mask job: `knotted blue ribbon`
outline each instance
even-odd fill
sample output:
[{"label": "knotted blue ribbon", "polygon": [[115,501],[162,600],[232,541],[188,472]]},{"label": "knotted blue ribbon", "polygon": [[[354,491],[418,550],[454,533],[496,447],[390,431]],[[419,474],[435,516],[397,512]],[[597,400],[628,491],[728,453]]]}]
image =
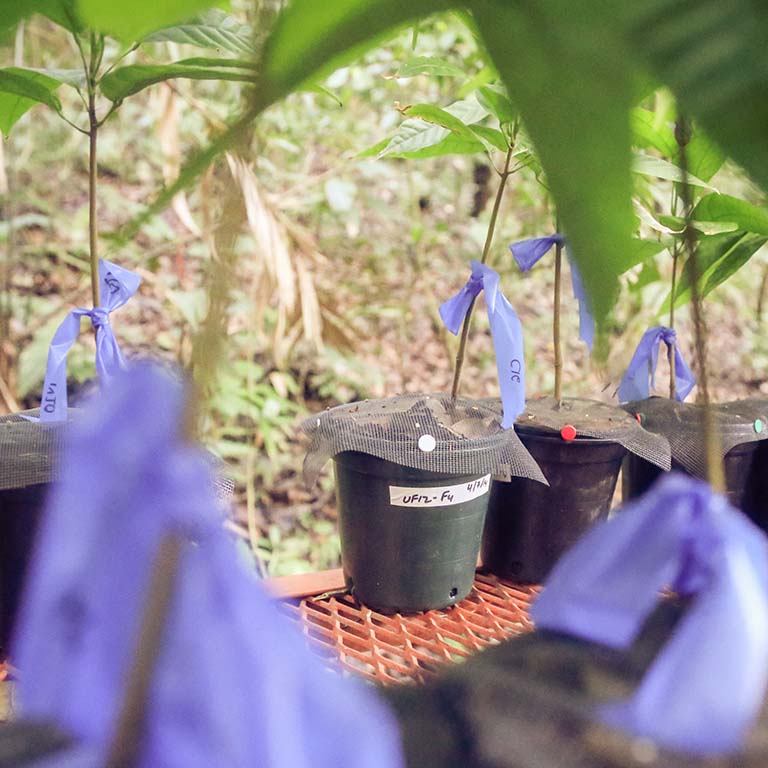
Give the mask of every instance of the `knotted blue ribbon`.
[{"label": "knotted blue ribbon", "polygon": [[676,331],[668,327],[656,326],[646,331],[638,345],[626,371],[618,390],[619,401],[623,403],[648,398],[655,386],[654,381],[657,366],[660,342],[666,344],[667,348],[674,351],[675,369],[675,400],[683,402],[696,384],[695,376],[685,362],[676,344]]},{"label": "knotted blue ribbon", "polygon": [[[511,244],[510,249],[521,271],[528,271],[555,245],[567,245],[565,237],[559,233],[551,236],[530,239]],[[589,300],[576,264],[566,247],[569,259],[573,292],[578,301],[579,307],[579,338],[586,343],[591,353],[594,341],[594,320],[591,310]]]},{"label": "knotted blue ribbon", "polygon": [[559,562],[533,606],[532,615],[538,628],[558,631],[623,650],[631,646],[659,598],[659,591],[668,585],[683,596],[696,596],[630,698],[600,706],[598,715],[609,724],[672,749],[706,755],[737,750],[762,707],[768,681],[768,551],[765,534],[703,482],[677,473],[663,477],[648,493],[590,531]]},{"label": "knotted blue ribbon", "polygon": [[101,258],[98,265],[100,289],[102,306],[91,309],[83,308],[73,309],[61,323],[54,335],[49,350],[40,411],[40,421],[67,421],[67,355],[79,335],[81,318],[87,316],[96,330],[96,348],[95,361],[97,373],[102,384],[107,384],[117,372],[125,369],[125,362],[110,324],[109,314],[125,304],[135,293],[141,281],[139,275]]},{"label": "knotted blue ribbon", "polygon": [[512,427],[516,419],[525,408],[525,366],[522,327],[515,310],[500,290],[498,272],[474,259],[471,264],[471,277],[455,296],[441,305],[439,312],[445,326],[452,334],[457,335],[472,303],[481,291],[485,290],[486,305],[494,345],[503,411],[502,428]]}]

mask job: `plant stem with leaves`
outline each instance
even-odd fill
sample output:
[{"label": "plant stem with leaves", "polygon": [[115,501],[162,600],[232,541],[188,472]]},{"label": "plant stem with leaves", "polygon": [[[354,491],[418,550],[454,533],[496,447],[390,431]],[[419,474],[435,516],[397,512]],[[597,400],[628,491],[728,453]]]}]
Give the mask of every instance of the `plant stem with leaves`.
[{"label": "plant stem with leaves", "polygon": [[[512,172],[510,169],[514,146],[514,140],[511,140],[506,154],[504,168],[499,174],[499,182],[489,223],[481,259],[482,264],[486,263],[489,255],[495,231],[498,215],[507,181]],[[465,317],[463,324],[455,362],[454,375],[451,393],[451,398],[456,400],[466,351],[466,346],[474,308],[475,299],[473,298]]]},{"label": "plant stem with leaves", "polygon": [[686,147],[690,138],[690,127],[686,120],[680,116],[675,128],[675,135],[680,151],[680,166],[682,173],[682,181],[680,185],[680,195],[683,206],[684,226],[683,245],[688,255],[687,264],[691,288],[695,339],[695,347],[699,377],[699,391],[704,414],[704,436],[707,465],[707,479],[715,492],[723,492],[725,488],[724,473],[720,450],[719,437],[711,404],[708,386],[708,372],[706,360],[707,331],[703,312],[701,292],[699,282],[701,274],[698,256],[697,235],[692,223],[692,201],[691,188],[688,182],[688,163]]}]

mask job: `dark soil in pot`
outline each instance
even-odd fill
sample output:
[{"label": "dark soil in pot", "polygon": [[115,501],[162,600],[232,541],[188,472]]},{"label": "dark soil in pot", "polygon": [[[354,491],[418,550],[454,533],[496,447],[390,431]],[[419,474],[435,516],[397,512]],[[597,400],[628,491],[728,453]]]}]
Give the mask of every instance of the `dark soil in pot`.
[{"label": "dark soil in pot", "polygon": [[611,404],[583,399],[567,399],[558,404],[552,397],[532,399],[514,426],[519,437],[541,468],[549,486],[514,477],[511,482],[493,481],[482,548],[483,567],[503,577],[523,583],[539,583],[546,577],[559,558],[593,523],[606,517],[609,511],[622,461],[628,448],[669,467],[669,447],[664,441],[647,433],[629,414]]},{"label": "dark soil in pot", "polygon": [[[768,521],[768,505],[761,500],[765,498],[761,483],[768,492],[768,480],[763,480],[764,473],[759,468],[763,461],[768,462],[766,414],[768,410],[757,401],[742,400],[713,406],[722,448],[727,497],[732,504],[746,513],[764,527]],[[665,398],[655,397],[626,404],[623,408],[638,417],[646,428],[665,436],[670,443],[672,454],[672,469],[703,479],[707,475],[702,426],[702,408],[696,404],[679,403]],[[623,467],[622,492],[625,499],[635,498],[648,490],[662,471],[637,456],[628,456]]]},{"label": "dark soil in pot", "polygon": [[334,457],[343,567],[348,588],[361,602],[383,613],[414,612],[449,606],[463,599],[472,588],[488,501],[491,475],[452,475],[405,467],[361,452],[345,452]]}]

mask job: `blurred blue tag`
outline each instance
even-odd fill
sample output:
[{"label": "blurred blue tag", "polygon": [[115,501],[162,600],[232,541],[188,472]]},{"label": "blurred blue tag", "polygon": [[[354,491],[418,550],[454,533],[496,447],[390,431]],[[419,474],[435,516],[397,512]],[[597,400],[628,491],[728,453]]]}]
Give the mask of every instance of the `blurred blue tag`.
[{"label": "blurred blue tag", "polygon": [[616,648],[629,648],[659,599],[660,590],[669,586],[681,595],[695,595],[692,603],[645,674],[633,697],[600,707],[599,717],[609,724],[674,750],[710,756],[738,749],[762,709],[768,679],[768,541],[762,532],[720,495],[714,494],[704,482],[678,474],[664,476],[646,495],[620,509],[608,522],[595,526],[559,562],[533,606],[532,615],[538,628],[560,631]]}]

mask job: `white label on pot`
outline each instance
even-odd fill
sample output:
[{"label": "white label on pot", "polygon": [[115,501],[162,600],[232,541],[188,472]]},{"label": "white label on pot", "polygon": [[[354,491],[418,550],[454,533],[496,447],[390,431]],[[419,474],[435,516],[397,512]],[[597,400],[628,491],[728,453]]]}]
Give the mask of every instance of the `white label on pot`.
[{"label": "white label on pot", "polygon": [[491,475],[489,474],[483,477],[468,482],[450,486],[430,487],[411,487],[389,486],[390,504],[394,506],[413,507],[438,507],[454,505],[468,501],[483,495],[489,491]]}]

